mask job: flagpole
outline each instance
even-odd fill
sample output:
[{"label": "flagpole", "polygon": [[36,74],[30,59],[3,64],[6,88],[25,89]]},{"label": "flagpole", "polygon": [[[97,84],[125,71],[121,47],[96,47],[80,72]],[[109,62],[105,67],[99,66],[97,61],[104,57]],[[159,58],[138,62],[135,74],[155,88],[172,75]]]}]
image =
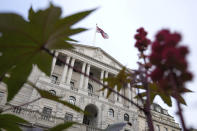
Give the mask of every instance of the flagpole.
[{"label": "flagpole", "polygon": [[[93,46],[95,46],[96,42],[96,27],[95,30],[93,41]],[[96,26],[97,28],[97,23]]]}]

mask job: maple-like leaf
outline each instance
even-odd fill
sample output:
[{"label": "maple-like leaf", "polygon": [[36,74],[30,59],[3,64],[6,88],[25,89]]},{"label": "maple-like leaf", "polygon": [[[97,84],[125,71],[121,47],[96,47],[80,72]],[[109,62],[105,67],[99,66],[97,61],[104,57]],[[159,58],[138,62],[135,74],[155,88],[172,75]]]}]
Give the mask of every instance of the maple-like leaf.
[{"label": "maple-like leaf", "polygon": [[[61,17],[61,9],[58,7],[56,7],[51,4],[49,8],[42,10],[35,11],[31,8],[29,12],[28,20],[26,20],[21,16],[15,13],[0,13],[0,34],[1,32],[0,41],[0,53],[2,54],[0,57],[0,76],[1,80],[7,84],[8,92],[8,96],[7,98],[9,102],[17,93],[21,88],[26,81],[32,69],[33,64],[37,65],[46,75],[50,75],[51,66],[52,60],[52,56],[45,49],[50,50],[48,51],[59,49],[71,49],[74,47],[68,42],[72,41],[76,41],[70,38],[70,36],[84,31],[87,29],[79,28],[72,28],[72,24],[73,25],[81,20],[91,13],[93,10],[86,11],[82,12],[66,17]],[[5,77],[5,74],[9,74],[10,77]]]},{"label": "maple-like leaf", "polygon": [[[131,74],[128,73],[126,69],[126,67],[123,67],[121,71],[120,69],[120,71],[116,76],[112,76],[107,78],[104,78],[103,81],[106,82],[108,87],[114,89],[115,87],[116,85],[117,87],[117,91],[119,92],[122,88],[127,87],[127,84],[130,83],[131,79]],[[111,90],[108,90],[107,95],[107,99],[110,95],[111,93]],[[104,90],[107,88],[105,87],[104,87],[100,90]]]}]

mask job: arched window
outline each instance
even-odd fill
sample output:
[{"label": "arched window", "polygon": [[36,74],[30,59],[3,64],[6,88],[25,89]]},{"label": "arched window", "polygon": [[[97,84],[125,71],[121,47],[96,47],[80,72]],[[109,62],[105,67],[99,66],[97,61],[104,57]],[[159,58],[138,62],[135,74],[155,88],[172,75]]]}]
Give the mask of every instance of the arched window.
[{"label": "arched window", "polygon": [[54,90],[49,90],[50,93],[55,96],[56,95],[56,91]]},{"label": "arched window", "polygon": [[89,93],[93,93],[93,87],[89,82],[88,84],[88,91]]},{"label": "arched window", "polygon": [[114,110],[113,109],[109,109],[108,114],[110,117],[114,117]]},{"label": "arched window", "polygon": [[69,102],[74,105],[75,105],[76,99],[74,96],[69,96]]},{"label": "arched window", "polygon": [[124,121],[129,121],[129,116],[126,112],[124,115]]}]

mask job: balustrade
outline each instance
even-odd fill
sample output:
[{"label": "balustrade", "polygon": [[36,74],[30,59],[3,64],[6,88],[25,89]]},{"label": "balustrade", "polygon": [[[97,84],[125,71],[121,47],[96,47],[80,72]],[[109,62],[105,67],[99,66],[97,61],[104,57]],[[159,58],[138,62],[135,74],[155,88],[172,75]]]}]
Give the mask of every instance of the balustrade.
[{"label": "balustrade", "polygon": [[[66,122],[64,118],[56,117],[52,115],[42,113],[37,110],[33,110],[21,107],[10,105],[6,108],[10,108],[10,110],[7,110],[5,113],[15,114],[16,115],[23,118],[24,119],[35,125],[38,124],[38,125],[42,125],[47,128],[50,127],[52,127],[58,124]],[[73,129],[74,128],[85,129],[82,131],[101,131],[103,130],[95,127],[94,127],[82,124],[77,124],[79,125],[74,125]],[[72,130],[72,127],[71,128]]]}]

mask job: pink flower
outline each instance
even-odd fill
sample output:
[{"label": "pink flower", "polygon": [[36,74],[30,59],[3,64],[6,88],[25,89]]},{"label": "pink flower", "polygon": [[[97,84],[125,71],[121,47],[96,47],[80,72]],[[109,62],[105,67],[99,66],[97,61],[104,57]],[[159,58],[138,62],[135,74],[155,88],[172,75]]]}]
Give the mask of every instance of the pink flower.
[{"label": "pink flower", "polygon": [[181,54],[184,58],[188,53],[189,51],[187,47],[186,46],[182,46],[178,48],[178,49],[180,53],[180,56]]},{"label": "pink flower", "polygon": [[150,43],[151,43],[149,39],[146,38],[147,32],[143,29],[145,28],[140,28],[136,31],[138,32],[135,36],[134,38],[136,39],[135,47],[138,48],[139,51],[141,52],[145,51]]},{"label": "pink flower", "polygon": [[155,70],[151,72],[150,77],[151,77],[153,81],[157,81],[160,80],[163,76],[164,71],[162,69],[158,68],[155,69]]}]

